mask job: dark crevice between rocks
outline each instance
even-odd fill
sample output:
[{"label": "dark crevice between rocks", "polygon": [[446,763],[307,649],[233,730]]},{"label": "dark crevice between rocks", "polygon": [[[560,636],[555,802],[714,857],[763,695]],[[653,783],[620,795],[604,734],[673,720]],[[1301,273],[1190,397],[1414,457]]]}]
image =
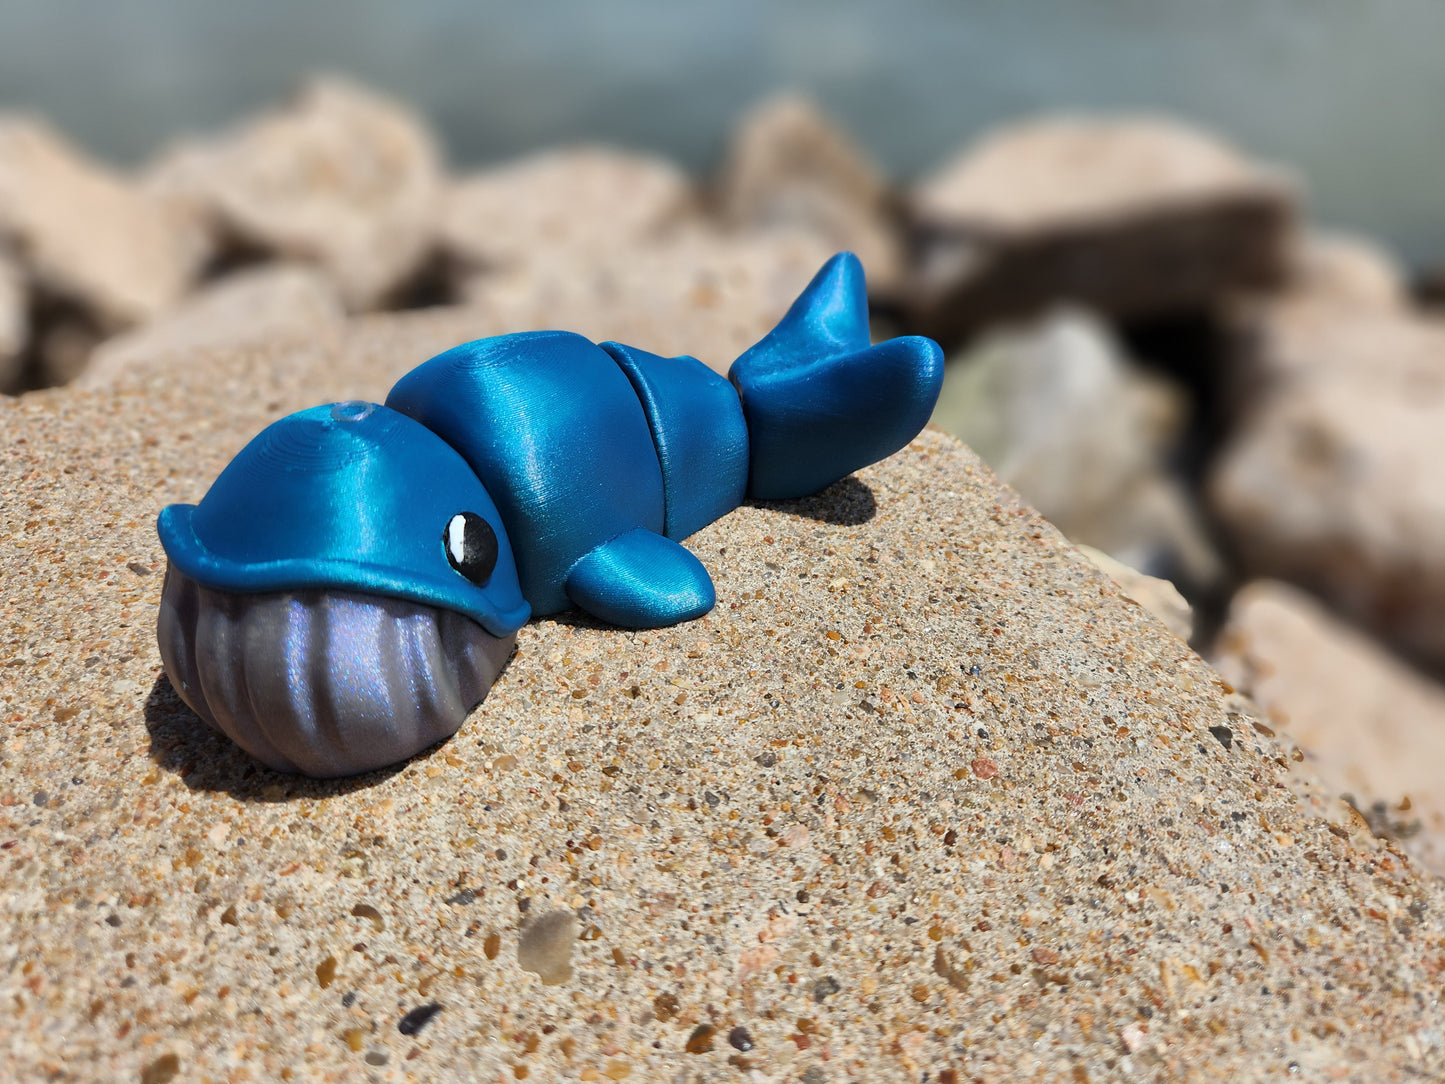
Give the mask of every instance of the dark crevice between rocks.
[{"label": "dark crevice between rocks", "polygon": [[32,287],[27,316],[29,334],[14,371],[14,377],[9,385],[0,389],[0,393],[14,395],[67,384],[83,371],[94,348],[107,337],[107,332],[83,306],[64,296]]},{"label": "dark crevice between rocks", "polygon": [[408,311],[457,305],[463,300],[457,286],[462,279],[462,269],[448,253],[438,246],[433,246],[415,270],[383,300],[382,311]]},{"label": "dark crevice between rocks", "polygon": [[240,271],[262,266],[276,260],[276,255],[272,251],[228,230],[217,241],[213,255],[201,269],[191,288],[192,293]]},{"label": "dark crevice between rocks", "polygon": [[1127,355],[1147,371],[1164,376],[1185,390],[1189,410],[1182,437],[1168,464],[1170,472],[1183,483],[1211,543],[1224,563],[1223,574],[1213,583],[1197,584],[1177,569],[1149,570],[1175,583],[1192,607],[1195,622],[1191,643],[1198,648],[1211,644],[1226,619],[1229,601],[1246,578],[1221,525],[1212,516],[1204,493],[1210,470],[1239,421],[1241,355],[1250,348],[1246,327],[1216,308],[1199,307],[1118,323],[1114,329]]}]

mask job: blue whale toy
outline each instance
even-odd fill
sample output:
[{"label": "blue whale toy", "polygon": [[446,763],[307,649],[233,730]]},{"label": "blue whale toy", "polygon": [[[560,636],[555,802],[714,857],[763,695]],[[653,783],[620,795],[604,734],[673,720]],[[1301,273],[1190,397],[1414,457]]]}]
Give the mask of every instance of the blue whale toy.
[{"label": "blue whale toy", "polygon": [[454,733],[495,682],[528,618],[575,608],[630,629],[658,627],[700,617],[716,603],[710,574],[680,540],[751,499],[802,497],[900,449],[925,426],[941,388],[942,352],[931,339],[904,336],[871,346],[863,270],[846,252],[827,262],[774,330],[735,361],[725,379],[691,357],[668,358],[555,330],[500,336],[455,346],[402,377],[382,405],[350,401],[300,411],[267,427],[233,459],[198,505],[170,505],[159,514],[158,532],[169,561],[157,632],[163,662],[173,687],[196,714],[271,768],[322,777],[349,775],[397,762]]}]

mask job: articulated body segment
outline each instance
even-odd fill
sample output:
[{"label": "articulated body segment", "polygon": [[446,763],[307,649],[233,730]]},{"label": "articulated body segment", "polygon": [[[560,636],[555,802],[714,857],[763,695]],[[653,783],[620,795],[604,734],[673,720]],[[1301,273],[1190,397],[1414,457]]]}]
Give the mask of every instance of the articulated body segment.
[{"label": "articulated body segment", "polygon": [[[706,570],[677,541],[736,507],[744,498],[748,463],[746,430],[737,396],[728,382],[692,358],[666,359],[612,342],[599,346],[571,332],[536,332],[485,339],[453,348],[407,374],[390,392],[386,404],[435,432],[462,456],[492,496],[513,545],[523,594],[537,616],[581,606],[613,623],[635,627],[669,624],[701,615],[712,607],[715,596]],[[613,542],[639,531],[649,534],[611,548]],[[603,592],[602,574],[617,582],[617,590]]]}]

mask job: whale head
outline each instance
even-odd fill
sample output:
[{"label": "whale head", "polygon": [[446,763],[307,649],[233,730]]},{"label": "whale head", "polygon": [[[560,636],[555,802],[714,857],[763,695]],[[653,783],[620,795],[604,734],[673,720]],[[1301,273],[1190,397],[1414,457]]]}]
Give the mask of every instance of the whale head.
[{"label": "whale head", "polygon": [[173,686],[195,713],[272,768],[321,777],[348,775],[397,762],[454,733],[498,677],[529,614],[506,531],[489,494],[460,456],[435,434],[398,412],[368,403],[340,403],[295,413],[265,429],[228,465],[198,505],[169,505],[159,516],[158,531],[169,561],[157,632],[163,663]]}]

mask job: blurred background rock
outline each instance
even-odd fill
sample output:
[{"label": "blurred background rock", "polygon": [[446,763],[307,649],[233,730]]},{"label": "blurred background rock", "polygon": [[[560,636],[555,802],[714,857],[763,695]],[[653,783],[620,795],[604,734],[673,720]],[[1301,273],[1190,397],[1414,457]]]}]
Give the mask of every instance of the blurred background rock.
[{"label": "blurred background rock", "polygon": [[72,382],[99,390],[235,343],[334,338],[353,321],[436,304],[485,312],[517,330],[560,325],[603,340],[617,327],[649,328],[648,349],[694,354],[720,370],[770,326],[827,254],[849,247],[866,261],[879,330],[935,335],[952,359],[935,422],[966,441],[1138,600],[1210,658],[1311,756],[1380,834],[1395,836],[1445,872],[1445,763],[1445,315],[1445,71],[1445,7],[1429,0],[1139,4],[762,2],[347,3],[13,2],[0,6],[0,390],[17,395]]}]

